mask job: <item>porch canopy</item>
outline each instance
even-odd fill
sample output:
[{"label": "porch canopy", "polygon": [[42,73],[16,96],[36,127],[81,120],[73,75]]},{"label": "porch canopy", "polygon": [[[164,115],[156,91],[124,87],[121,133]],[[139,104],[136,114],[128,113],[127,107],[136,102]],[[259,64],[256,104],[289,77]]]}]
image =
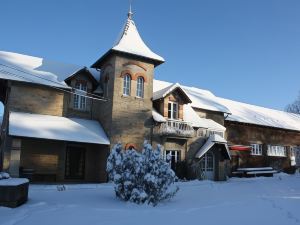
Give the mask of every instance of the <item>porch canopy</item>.
[{"label": "porch canopy", "polygon": [[75,142],[86,143],[109,145],[110,142],[101,125],[97,121],[93,120],[82,119],[76,118],[70,118],[55,116],[36,114],[25,113],[17,112],[10,112],[9,119],[9,135],[14,136],[23,137],[44,139]]},{"label": "porch canopy", "polygon": [[225,152],[226,158],[230,160],[231,158],[229,150],[227,145],[227,141],[219,135],[217,134],[212,134],[207,140],[203,146],[199,149],[195,156],[196,158],[200,158],[206,153],[216,144],[218,144],[222,146],[222,148]]}]

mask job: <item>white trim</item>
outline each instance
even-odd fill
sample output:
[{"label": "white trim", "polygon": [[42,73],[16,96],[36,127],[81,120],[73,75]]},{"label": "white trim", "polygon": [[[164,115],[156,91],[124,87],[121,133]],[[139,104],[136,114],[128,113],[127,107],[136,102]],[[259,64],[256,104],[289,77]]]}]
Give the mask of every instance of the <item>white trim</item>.
[{"label": "white trim", "polygon": [[[170,119],[177,120],[179,116],[179,111],[178,113],[179,106],[178,102],[174,102],[170,101],[168,103],[168,118]],[[174,113],[176,113],[176,118],[174,118]],[[169,106],[170,104],[171,108],[169,110]],[[170,111],[170,115],[169,117],[169,113]]]},{"label": "white trim", "polygon": [[262,154],[262,146],[264,145],[255,143],[249,145],[252,147],[251,151],[251,155],[257,156],[261,156]]},{"label": "white trim", "polygon": [[123,78],[123,96],[130,96],[131,88],[131,78],[129,74],[126,74]]},{"label": "white trim", "polygon": [[275,145],[268,145],[268,152],[267,150],[268,156],[284,157],[286,157],[286,148],[285,146]]},{"label": "white trim", "polygon": [[[85,110],[86,110],[87,102],[87,98],[81,95],[86,95],[87,91],[87,84],[84,84],[80,82],[76,82],[75,87],[74,101],[73,104],[74,109]],[[77,93],[81,94],[79,95],[75,94]]]},{"label": "white trim", "polygon": [[137,79],[137,83],[136,96],[139,98],[144,98],[144,81],[143,77],[139,76]]}]

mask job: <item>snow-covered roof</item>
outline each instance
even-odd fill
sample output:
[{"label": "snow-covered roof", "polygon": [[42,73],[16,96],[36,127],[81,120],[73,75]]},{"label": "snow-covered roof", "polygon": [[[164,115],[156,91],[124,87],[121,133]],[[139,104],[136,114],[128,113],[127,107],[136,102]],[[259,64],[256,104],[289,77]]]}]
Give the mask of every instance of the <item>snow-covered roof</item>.
[{"label": "snow-covered roof", "polygon": [[95,63],[91,66],[93,67],[97,67],[95,66],[102,61],[111,51],[115,51],[120,52],[131,54],[137,56],[139,56],[150,59],[156,62],[155,64],[158,65],[164,62],[164,58],[155,53],[145,44],[138,31],[134,21],[133,21],[131,12],[128,12],[128,17],[121,31],[119,36],[111,49],[105,54]]},{"label": "snow-covered roof", "polygon": [[167,118],[165,118],[154,109],[153,108],[152,113],[153,118],[156,122],[160,122],[160,123],[168,121],[165,119]]},{"label": "snow-covered roof", "polygon": [[262,107],[248,104],[235,101],[222,98],[219,98],[220,102],[224,105],[229,108],[232,114],[227,116],[226,120],[239,122],[252,124],[265,126],[285,129],[292,130],[300,131],[300,115],[272,109]]},{"label": "snow-covered roof", "polygon": [[[69,77],[78,71],[85,67],[81,66],[52,61],[41,58],[10,52],[0,51],[0,79],[4,79],[11,80],[34,83],[50,86],[62,88],[69,88],[65,81]],[[88,68],[88,69],[98,82],[99,81],[100,73],[94,69]]]},{"label": "snow-covered roof", "polygon": [[[192,107],[199,108],[207,110],[221,112],[230,114],[231,113],[229,109],[221,103],[220,102],[218,98],[211,92],[207,90],[200,89],[198,88],[185,86],[181,85],[180,87],[182,88],[192,102],[192,104],[191,102]],[[173,83],[158,80],[154,80],[153,85],[153,97],[162,93],[169,89],[168,88],[168,87],[172,87]]]},{"label": "snow-covered roof", "polygon": [[[218,97],[209,91],[193,87],[181,86],[193,102],[189,105],[193,108],[197,108],[209,110],[214,111],[223,112],[227,114],[225,120],[252,124],[271,127],[292,130],[300,131],[300,115],[272,109],[262,107],[239,102],[231,100]],[[185,116],[184,120],[188,120],[192,122],[197,126],[204,122],[199,120],[197,114],[190,108],[185,108],[184,116]],[[172,85],[172,83],[156,80],[154,80],[153,85],[153,96],[163,90]]]},{"label": "snow-covered roof", "polygon": [[196,158],[200,158],[212,148],[214,144],[220,144],[224,145],[228,159],[231,159],[230,152],[227,145],[227,141],[223,138],[217,134],[212,134],[207,140],[203,146],[199,149],[195,156]]},{"label": "snow-covered roof", "polygon": [[174,90],[179,89],[184,96],[186,98],[187,102],[191,103],[191,101],[189,97],[185,91],[181,86],[179,83],[174,83],[176,84],[172,84],[162,89],[155,92],[153,92],[153,100],[157,100],[163,98],[164,98],[169,94],[174,91]]},{"label": "snow-covered roof", "polygon": [[16,112],[10,112],[9,121],[9,135],[14,136],[35,138],[56,140],[77,142],[109,145],[110,142],[101,125],[97,121],[84,119],[74,118],[70,118],[54,116],[35,114]]},{"label": "snow-covered roof", "polygon": [[216,96],[209,91],[193,87],[182,86],[192,101],[192,107],[202,109],[219,112],[228,113],[226,114],[231,114],[231,111],[226,106],[222,104]]},{"label": "snow-covered roof", "polygon": [[193,127],[204,128],[211,130],[224,132],[226,129],[225,127],[218,123],[210,119],[202,118],[197,114],[191,106],[192,105],[188,104],[183,106],[183,117],[184,121],[191,122]]},{"label": "snow-covered roof", "polygon": [[140,35],[135,24],[135,23],[131,17],[128,17],[127,20],[122,29],[120,35],[112,49],[115,50],[141,56],[152,59],[157,61],[164,62],[164,59],[160,56],[149,49],[149,47],[145,44]]}]

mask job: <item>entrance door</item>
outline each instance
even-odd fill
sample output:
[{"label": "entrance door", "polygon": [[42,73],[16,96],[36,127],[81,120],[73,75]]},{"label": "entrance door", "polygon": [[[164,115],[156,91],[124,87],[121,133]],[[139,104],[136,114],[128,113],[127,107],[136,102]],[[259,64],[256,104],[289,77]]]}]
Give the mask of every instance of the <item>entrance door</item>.
[{"label": "entrance door", "polygon": [[166,159],[167,155],[170,155],[171,157],[171,162],[170,160],[171,168],[174,172],[176,170],[176,166],[177,162],[181,161],[180,160],[180,151],[178,150],[167,150],[166,149],[164,158]]},{"label": "entrance door", "polygon": [[82,147],[68,146],[66,150],[66,159],[65,178],[68,179],[84,179],[85,158],[85,148]]},{"label": "entrance door", "polygon": [[201,158],[200,163],[201,175],[202,179],[209,180],[214,180],[214,155],[211,151],[209,152],[208,152]]}]

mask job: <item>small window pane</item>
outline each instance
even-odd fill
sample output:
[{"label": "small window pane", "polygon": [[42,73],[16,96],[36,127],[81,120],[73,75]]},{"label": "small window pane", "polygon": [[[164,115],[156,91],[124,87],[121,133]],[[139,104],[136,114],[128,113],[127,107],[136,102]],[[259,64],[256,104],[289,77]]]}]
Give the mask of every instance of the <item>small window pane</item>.
[{"label": "small window pane", "polygon": [[85,110],[86,108],[86,99],[88,99],[84,96],[82,95],[86,95],[87,89],[87,85],[85,83],[77,82],[75,85],[75,93],[76,93],[76,90],[80,92],[79,93],[74,95],[74,108],[76,109]]},{"label": "small window pane", "polygon": [[170,103],[168,103],[168,118],[172,118],[172,104]]},{"label": "small window pane", "polygon": [[144,79],[142,77],[138,77],[137,82],[137,94],[136,92],[137,97],[143,98],[144,96]]},{"label": "small window pane", "polygon": [[131,79],[129,75],[125,75],[123,79],[123,94],[129,96],[130,94]]}]

